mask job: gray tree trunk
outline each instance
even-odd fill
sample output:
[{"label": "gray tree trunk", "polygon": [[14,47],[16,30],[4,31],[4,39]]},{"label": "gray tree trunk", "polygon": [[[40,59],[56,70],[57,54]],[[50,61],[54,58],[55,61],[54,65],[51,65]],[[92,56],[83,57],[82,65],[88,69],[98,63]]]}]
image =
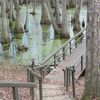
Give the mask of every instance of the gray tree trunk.
[{"label": "gray tree trunk", "polygon": [[9,28],[7,21],[9,20],[7,20],[6,7],[6,0],[2,0],[1,3],[1,13],[2,27],[2,37],[1,35],[2,39],[2,43],[7,44],[10,40],[8,29],[8,26]]},{"label": "gray tree trunk", "polygon": [[60,27],[61,29],[61,22],[62,24],[61,16],[60,7],[60,3],[59,5],[60,0],[55,0],[56,4],[55,2],[55,10],[56,22],[59,28]]},{"label": "gray tree trunk", "polygon": [[50,15],[49,14],[47,5],[45,0],[43,0],[42,3],[42,9],[41,18],[41,22],[39,23],[44,24],[46,24],[47,25],[51,23],[50,19]]},{"label": "gray tree trunk", "polygon": [[66,0],[63,0],[62,5],[62,23],[61,32],[60,36],[63,38],[69,38],[70,37],[69,34],[67,27],[67,15],[66,4]]},{"label": "gray tree trunk", "polygon": [[50,15],[51,23],[54,29],[56,35],[60,35],[61,31],[61,30],[58,26],[56,22],[56,19],[53,14],[51,7],[50,2],[47,0],[46,3],[48,7],[48,10]]},{"label": "gray tree trunk", "polygon": [[19,0],[14,0],[15,9],[16,13],[16,20],[14,28],[14,33],[18,34],[19,33],[23,33],[24,31],[22,27],[22,26],[19,21],[20,15],[20,9],[19,4]]},{"label": "gray tree trunk", "polygon": [[[100,1],[99,0],[89,0],[88,3],[88,7],[87,20],[89,25],[88,25],[87,29],[87,33],[86,48],[86,73],[85,77],[86,75],[85,80],[86,78],[85,86],[85,90],[84,95],[82,100],[99,100],[100,98],[100,5]],[[98,3],[97,1],[98,1],[99,1]]]},{"label": "gray tree trunk", "polygon": [[79,17],[82,4],[83,0],[76,0],[76,9],[74,17],[72,20],[73,20],[73,30],[76,31],[80,31],[81,29]]},{"label": "gray tree trunk", "polygon": [[50,0],[51,6],[51,8],[55,8],[55,0]]},{"label": "gray tree trunk", "polygon": [[31,1],[33,10],[32,14],[35,15],[36,13],[35,8],[36,10],[36,0],[33,0]]}]

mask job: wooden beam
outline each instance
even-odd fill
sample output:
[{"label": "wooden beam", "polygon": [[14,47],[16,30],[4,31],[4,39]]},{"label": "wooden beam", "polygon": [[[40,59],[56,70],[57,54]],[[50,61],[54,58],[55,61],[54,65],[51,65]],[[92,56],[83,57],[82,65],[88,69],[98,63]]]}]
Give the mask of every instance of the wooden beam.
[{"label": "wooden beam", "polygon": [[0,80],[0,87],[16,87],[27,88],[34,87],[36,84],[32,82],[15,82],[3,81],[1,82]]}]

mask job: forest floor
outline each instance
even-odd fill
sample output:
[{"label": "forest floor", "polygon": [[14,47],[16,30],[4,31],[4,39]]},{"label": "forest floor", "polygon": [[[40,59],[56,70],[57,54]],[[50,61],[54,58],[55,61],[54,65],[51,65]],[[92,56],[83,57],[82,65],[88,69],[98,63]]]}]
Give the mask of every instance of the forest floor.
[{"label": "forest floor", "polygon": [[[26,74],[26,69],[21,66],[16,65],[2,64],[0,66],[0,81],[18,81],[23,82],[27,81],[27,76],[26,78],[27,72]],[[84,77],[80,77],[82,78],[79,78],[78,83],[77,81],[75,85],[76,95],[76,100],[81,100],[82,94],[83,96],[84,88],[84,84],[85,80]],[[11,88],[0,88],[0,100],[13,100],[12,92]],[[29,89],[19,89],[19,97],[20,99],[18,100],[31,100],[30,94],[29,93]],[[72,100],[74,99],[70,99],[71,96],[72,98],[72,91],[71,87],[70,87],[68,92],[64,92],[66,91],[62,92],[65,93],[63,94],[69,97],[69,99],[66,100]],[[57,99],[59,98],[55,99],[57,98],[53,99],[53,98],[51,99],[44,99],[47,100],[65,100],[67,99]],[[48,94],[48,98],[49,98],[49,95],[51,95],[52,97],[53,92],[49,94],[47,93],[45,94],[47,94],[46,97]],[[60,83],[57,83],[55,81],[53,82],[56,86],[58,86],[56,85]],[[65,87],[64,89],[63,84],[61,84],[59,85],[62,85],[63,90],[65,90]],[[39,100],[38,97],[35,97],[35,100]],[[38,90],[38,87],[34,88],[37,90]],[[47,83],[49,84],[49,80]],[[45,81],[44,83],[46,83]],[[60,98],[60,94],[59,97]],[[43,87],[44,89],[44,86]]]}]

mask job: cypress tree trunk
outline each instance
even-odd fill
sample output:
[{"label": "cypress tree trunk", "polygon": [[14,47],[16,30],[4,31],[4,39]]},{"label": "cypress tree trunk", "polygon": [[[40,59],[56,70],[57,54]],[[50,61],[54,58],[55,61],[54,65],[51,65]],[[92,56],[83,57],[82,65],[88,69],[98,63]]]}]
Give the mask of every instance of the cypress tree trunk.
[{"label": "cypress tree trunk", "polygon": [[22,27],[22,26],[19,21],[20,13],[19,0],[14,0],[15,9],[16,13],[16,19],[14,29],[14,33],[18,34],[19,33],[23,33],[24,31]]},{"label": "cypress tree trunk", "polygon": [[79,17],[82,4],[83,0],[76,0],[76,9],[74,17],[72,20],[73,24],[73,29],[74,31],[78,31],[78,33],[81,29]]},{"label": "cypress tree trunk", "polygon": [[1,3],[1,13],[2,27],[2,36],[1,34],[2,40],[3,45],[4,44],[8,44],[8,43],[10,40],[8,29],[9,25],[8,27],[8,23],[6,11],[6,0],[2,0]]},{"label": "cypress tree trunk", "polygon": [[44,24],[46,24],[47,25],[51,23],[50,20],[50,18],[48,10],[47,5],[45,0],[43,0],[42,3],[42,9],[41,18],[41,22],[39,23]]},{"label": "cypress tree trunk", "polygon": [[60,3],[59,5],[60,1],[59,0],[55,0],[56,4],[55,2],[55,10],[56,22],[59,28],[60,27],[61,29],[61,22],[62,24],[61,16],[60,7]]},{"label": "cypress tree trunk", "polygon": [[[85,80],[86,78],[85,86],[85,90],[84,95],[82,100],[99,100],[100,98],[100,22],[99,17],[100,19],[100,1],[99,0],[89,0],[88,3],[88,9],[87,18],[88,16],[87,20],[89,25],[88,25],[87,29],[87,33],[86,48],[86,62],[87,60],[86,65],[86,75]],[[98,1],[99,1],[98,3],[97,1]]]},{"label": "cypress tree trunk", "polygon": [[51,8],[55,8],[55,0],[50,0],[51,6]]},{"label": "cypress tree trunk", "polygon": [[56,18],[54,16],[52,12],[51,6],[49,1],[47,0],[46,3],[48,7],[48,10],[50,15],[51,23],[54,29],[56,35],[60,35],[61,31],[61,30],[58,26],[56,22]]},{"label": "cypress tree trunk", "polygon": [[69,38],[70,37],[69,34],[67,27],[67,15],[66,4],[66,0],[63,0],[62,7],[62,23],[61,32],[60,36],[63,38]]}]

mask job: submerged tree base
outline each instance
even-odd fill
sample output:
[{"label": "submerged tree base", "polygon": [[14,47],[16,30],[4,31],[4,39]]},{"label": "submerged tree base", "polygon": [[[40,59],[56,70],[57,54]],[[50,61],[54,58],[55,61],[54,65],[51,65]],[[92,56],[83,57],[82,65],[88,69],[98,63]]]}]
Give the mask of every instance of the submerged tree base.
[{"label": "submerged tree base", "polygon": [[40,24],[43,25],[50,25],[52,23],[49,21],[43,21],[41,20]]},{"label": "submerged tree base", "polygon": [[71,37],[67,34],[60,34],[60,38],[65,38],[69,39]]},{"label": "submerged tree base", "polygon": [[71,3],[68,3],[70,4],[66,6],[67,9],[74,8],[75,8],[75,4]]},{"label": "submerged tree base", "polygon": [[3,50],[8,50],[10,45],[9,42],[8,44],[3,44],[2,47],[3,45]]}]

